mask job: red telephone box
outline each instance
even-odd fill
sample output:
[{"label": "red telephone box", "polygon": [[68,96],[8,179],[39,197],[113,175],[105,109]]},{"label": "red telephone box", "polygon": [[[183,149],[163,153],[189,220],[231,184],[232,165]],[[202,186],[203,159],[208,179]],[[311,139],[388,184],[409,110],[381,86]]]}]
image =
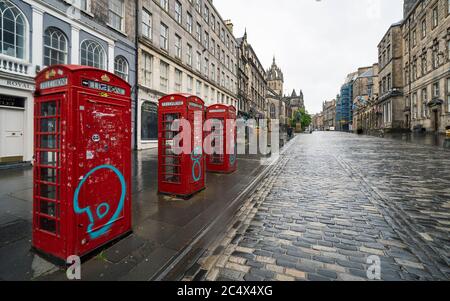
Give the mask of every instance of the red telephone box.
[{"label": "red telephone box", "polygon": [[72,255],[83,256],[116,239],[131,232],[131,108],[130,85],[116,75],[90,67],[69,65],[60,65],[47,68],[37,75],[34,111],[34,160],[33,247],[38,251],[65,261]]},{"label": "red telephone box", "polygon": [[[214,136],[210,137],[213,147],[218,146],[221,150],[218,152],[214,149],[211,154],[206,154],[206,161],[207,171],[221,173],[232,173],[237,170],[237,147],[236,143],[237,139],[236,120],[236,110],[234,106],[229,106],[220,104],[216,104],[208,107],[206,111],[206,120],[213,123],[211,130],[208,134]],[[232,123],[226,121],[228,120]]]},{"label": "red telephone box", "polygon": [[[189,197],[205,188],[205,157],[203,154],[203,131],[204,103],[199,97],[183,94],[176,94],[163,97],[159,102],[158,116],[159,130],[159,141],[158,145],[159,149],[158,166],[158,185],[159,193],[178,196],[186,198]],[[190,141],[191,148],[189,152],[177,152],[175,148],[178,144],[175,139],[182,134],[183,126],[179,126],[175,131],[173,125],[176,120],[183,120],[188,122],[190,126],[190,132],[186,138]],[[186,145],[187,141],[181,141],[179,145]],[[198,122],[194,122],[195,116],[199,116]]]}]

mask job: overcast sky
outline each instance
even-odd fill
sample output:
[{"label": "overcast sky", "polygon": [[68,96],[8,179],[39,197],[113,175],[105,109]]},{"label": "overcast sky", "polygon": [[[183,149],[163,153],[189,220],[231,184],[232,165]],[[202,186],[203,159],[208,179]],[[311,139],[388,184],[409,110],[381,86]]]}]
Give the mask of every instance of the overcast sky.
[{"label": "overcast sky", "polygon": [[321,112],[323,101],[335,98],[347,75],[362,66],[369,66],[377,61],[377,45],[391,24],[401,21],[403,0],[243,0],[215,0],[213,1],[223,19],[231,19],[235,26],[234,33],[236,37],[242,36],[247,27],[248,38],[265,69],[269,68],[275,54],[278,66],[284,71],[285,93],[291,93],[294,88],[303,90],[307,109],[311,113]]}]

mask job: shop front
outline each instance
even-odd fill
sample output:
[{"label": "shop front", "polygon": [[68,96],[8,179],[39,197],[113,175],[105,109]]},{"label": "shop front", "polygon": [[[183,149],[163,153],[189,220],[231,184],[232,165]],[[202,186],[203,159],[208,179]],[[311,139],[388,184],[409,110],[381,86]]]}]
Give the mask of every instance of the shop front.
[{"label": "shop front", "polygon": [[21,163],[24,162],[31,162],[32,158],[33,128],[33,96],[34,86],[33,79],[24,78],[20,80],[17,76],[14,80],[0,74],[0,165]]},{"label": "shop front", "polygon": [[138,125],[137,128],[137,146],[138,150],[154,149],[158,147],[158,102],[160,95],[156,95],[152,93],[141,90],[139,92],[139,96],[137,117],[137,121]]}]

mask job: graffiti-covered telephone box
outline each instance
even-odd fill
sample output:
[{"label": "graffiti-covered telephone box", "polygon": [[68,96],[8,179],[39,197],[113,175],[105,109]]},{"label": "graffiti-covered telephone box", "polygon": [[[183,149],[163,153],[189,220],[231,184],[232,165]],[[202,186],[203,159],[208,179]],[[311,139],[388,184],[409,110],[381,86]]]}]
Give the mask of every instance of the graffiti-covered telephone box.
[{"label": "graffiti-covered telephone box", "polygon": [[159,193],[178,196],[186,198],[189,197],[205,188],[205,157],[203,153],[203,135],[204,103],[199,97],[182,94],[164,96],[159,102],[158,117],[158,146],[159,150],[158,163],[158,185]]},{"label": "graffiti-covered telephone box", "polygon": [[216,104],[208,107],[206,111],[206,118],[208,125],[205,133],[208,137],[204,147],[210,147],[210,151],[207,151],[206,160],[207,171],[221,173],[231,173],[237,170],[237,139],[236,118],[237,114],[234,106],[229,106],[220,104]]},{"label": "graffiti-covered telephone box", "polygon": [[130,85],[117,76],[98,69],[83,66],[59,65],[47,68],[37,75],[34,109],[34,142],[33,247],[43,253],[65,261],[70,255],[83,256],[131,231],[131,108]]}]

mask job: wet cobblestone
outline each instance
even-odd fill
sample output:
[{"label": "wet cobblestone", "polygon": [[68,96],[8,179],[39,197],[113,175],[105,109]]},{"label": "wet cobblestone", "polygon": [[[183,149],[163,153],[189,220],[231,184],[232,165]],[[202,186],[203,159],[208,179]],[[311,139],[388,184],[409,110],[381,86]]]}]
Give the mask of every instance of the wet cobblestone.
[{"label": "wet cobblestone", "polygon": [[[449,280],[450,222],[450,152],[436,147],[404,143],[400,141],[338,133],[316,133],[298,137],[295,142],[282,157],[271,175],[261,183],[259,190],[251,196],[236,218],[244,227],[227,232],[227,239],[217,241],[212,248],[222,248],[231,252],[218,252],[222,264],[214,263],[202,268],[208,270],[208,281],[223,278],[234,280],[348,280],[353,281],[368,280],[369,257],[377,256],[381,263],[381,280]],[[199,262],[207,261],[208,255]]]}]

